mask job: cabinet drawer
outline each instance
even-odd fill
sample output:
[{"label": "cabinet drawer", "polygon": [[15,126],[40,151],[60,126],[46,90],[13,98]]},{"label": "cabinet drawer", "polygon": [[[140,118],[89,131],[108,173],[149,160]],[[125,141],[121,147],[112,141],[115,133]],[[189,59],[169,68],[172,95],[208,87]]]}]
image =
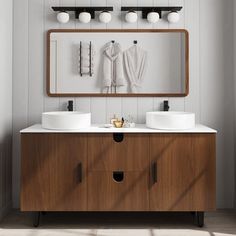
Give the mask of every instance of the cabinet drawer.
[{"label": "cabinet drawer", "polygon": [[88,155],[89,171],[112,171],[116,170],[129,171],[142,171],[148,169],[149,161],[149,136],[145,134],[124,134],[122,142],[116,142],[115,139],[114,134],[92,134],[88,136]]},{"label": "cabinet drawer", "polygon": [[147,171],[139,172],[111,172],[113,171],[105,172],[96,172],[88,172],[88,210],[91,211],[149,211],[149,195],[148,191],[149,185],[149,175]]}]

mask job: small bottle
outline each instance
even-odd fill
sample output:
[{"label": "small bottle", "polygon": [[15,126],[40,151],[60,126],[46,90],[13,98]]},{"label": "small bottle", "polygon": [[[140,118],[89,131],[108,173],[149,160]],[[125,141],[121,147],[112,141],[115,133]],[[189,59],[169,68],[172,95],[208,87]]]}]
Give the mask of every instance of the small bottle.
[{"label": "small bottle", "polygon": [[114,114],[113,118],[111,118],[110,122],[113,126],[114,124],[115,123],[113,122],[118,121],[118,119],[115,114]]}]

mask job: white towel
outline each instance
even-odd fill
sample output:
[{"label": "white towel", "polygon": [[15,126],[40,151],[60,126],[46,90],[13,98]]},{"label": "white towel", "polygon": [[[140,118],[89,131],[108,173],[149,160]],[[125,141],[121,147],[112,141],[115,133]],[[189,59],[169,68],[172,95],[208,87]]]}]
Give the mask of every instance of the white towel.
[{"label": "white towel", "polygon": [[123,63],[122,52],[121,47],[119,43],[114,43],[110,42],[105,45],[103,55],[103,71],[102,69],[103,75],[103,85],[104,87],[108,87],[115,86],[115,87],[124,85]]},{"label": "white towel", "polygon": [[124,52],[124,63],[129,81],[131,86],[131,91],[132,93],[136,93],[138,92],[138,88],[142,86],[142,82],[143,82],[147,65],[147,52],[142,49],[137,45],[134,45]]}]

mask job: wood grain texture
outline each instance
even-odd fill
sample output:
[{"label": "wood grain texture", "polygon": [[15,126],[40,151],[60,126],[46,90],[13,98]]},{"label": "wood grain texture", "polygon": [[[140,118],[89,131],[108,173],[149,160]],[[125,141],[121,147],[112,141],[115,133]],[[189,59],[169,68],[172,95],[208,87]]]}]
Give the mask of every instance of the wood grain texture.
[{"label": "wood grain texture", "polygon": [[[114,142],[112,134],[22,134],[22,148],[21,211],[28,211],[149,211],[209,211],[215,209],[215,134],[124,134],[124,140],[120,143]],[[118,171],[124,173],[124,180],[118,183],[112,174]],[[156,163],[157,169],[153,174],[153,163]],[[81,180],[80,163],[83,167],[82,180]]]},{"label": "wood grain texture", "polygon": [[215,176],[215,134],[175,134],[169,135],[162,134],[158,135],[150,135],[150,156],[151,164],[157,162],[157,183],[151,183],[150,196],[150,210],[155,211],[208,211],[215,210],[215,193],[216,189]]},{"label": "wood grain texture", "polygon": [[[83,211],[87,210],[87,180],[84,175],[87,171],[87,142],[86,135],[60,134],[23,134],[21,138],[22,155],[21,168],[21,211]],[[82,164],[83,171],[82,182],[80,180],[79,165]]]},{"label": "wood grain texture", "polygon": [[147,170],[149,165],[149,136],[144,134],[124,134],[124,140],[120,143],[116,143],[113,139],[113,134],[88,134],[88,167],[90,171],[140,171]]},{"label": "wood grain texture", "polygon": [[149,192],[148,188],[149,184],[149,174],[147,170],[140,172],[124,172],[124,179],[122,183],[118,183],[113,180],[113,172],[103,172],[99,171],[95,172],[88,172],[88,184],[89,185],[88,192],[88,210],[91,211],[149,211]]}]

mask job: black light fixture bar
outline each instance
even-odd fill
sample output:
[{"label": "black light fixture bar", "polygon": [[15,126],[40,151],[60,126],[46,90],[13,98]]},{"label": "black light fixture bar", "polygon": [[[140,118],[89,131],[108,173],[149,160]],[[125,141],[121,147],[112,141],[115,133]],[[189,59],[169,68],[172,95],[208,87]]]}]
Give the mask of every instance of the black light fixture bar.
[{"label": "black light fixture bar", "polygon": [[142,18],[145,19],[147,18],[148,13],[153,12],[158,12],[160,16],[161,19],[162,17],[162,12],[167,11],[173,12],[177,12],[181,10],[183,7],[178,6],[164,7],[165,6],[161,7],[138,7],[132,6],[128,6],[126,7],[121,7],[121,11],[142,11]]},{"label": "black light fixture bar", "polygon": [[70,11],[75,12],[75,16],[77,20],[79,15],[82,12],[87,12],[91,14],[91,18],[94,19],[95,17],[95,12],[98,11],[113,11],[113,7],[91,7],[87,6],[79,7],[68,7],[65,6],[61,7],[52,7],[53,10],[57,12],[66,12]]}]

